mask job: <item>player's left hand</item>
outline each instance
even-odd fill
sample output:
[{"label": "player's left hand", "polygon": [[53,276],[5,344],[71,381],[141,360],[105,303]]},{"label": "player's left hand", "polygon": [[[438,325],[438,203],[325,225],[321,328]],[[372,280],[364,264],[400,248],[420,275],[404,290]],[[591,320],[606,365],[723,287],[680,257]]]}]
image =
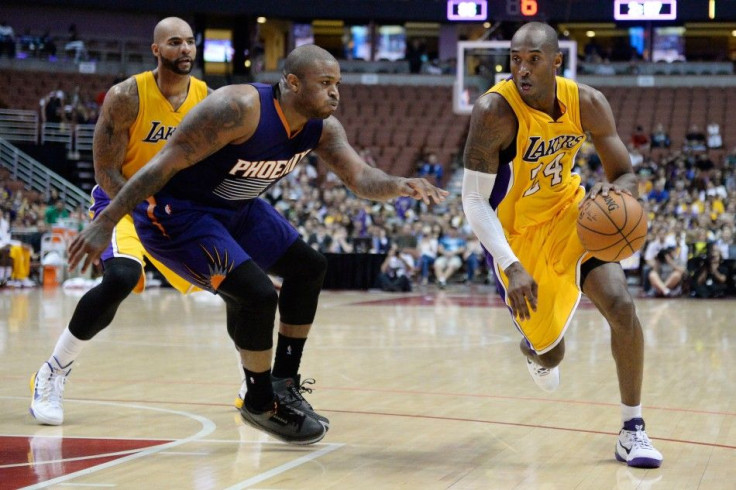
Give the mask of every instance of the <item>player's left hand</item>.
[{"label": "player's left hand", "polygon": [[421,200],[428,205],[433,201],[437,203],[443,202],[450,193],[431,184],[425,178],[408,178],[403,181],[402,187],[400,190],[401,195],[411,197],[417,200]]},{"label": "player's left hand", "polygon": [[69,268],[73,270],[82,262],[82,272],[86,271],[90,265],[98,262],[100,256],[110,242],[114,225],[112,227],[106,226],[107,220],[96,219],[91,223],[77,235],[68,247],[69,259],[68,257]]},{"label": "player's left hand", "polygon": [[[627,189],[616,184],[608,182],[597,182],[596,185],[595,183],[586,197],[586,199],[595,199],[599,194],[605,197],[607,197],[611,191],[617,194],[625,193],[631,195],[633,194]],[[581,207],[585,200],[580,202]]]}]

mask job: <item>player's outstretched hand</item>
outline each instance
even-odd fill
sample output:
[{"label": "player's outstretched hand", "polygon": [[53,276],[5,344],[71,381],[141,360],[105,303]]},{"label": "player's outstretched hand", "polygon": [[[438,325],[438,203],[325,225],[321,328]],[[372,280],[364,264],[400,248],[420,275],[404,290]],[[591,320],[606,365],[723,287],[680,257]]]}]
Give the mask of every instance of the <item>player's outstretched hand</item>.
[{"label": "player's outstretched hand", "polygon": [[76,268],[78,264],[82,263],[82,272],[85,272],[91,264],[97,263],[100,256],[110,242],[114,225],[108,226],[111,221],[98,218],[91,223],[77,235],[68,247],[69,259],[69,268],[72,269]]},{"label": "player's outstretched hand", "polygon": [[425,178],[409,178],[404,180],[403,187],[401,190],[401,195],[408,196],[417,200],[421,200],[426,204],[430,204],[432,200],[436,203],[443,202],[450,193],[431,184]]}]

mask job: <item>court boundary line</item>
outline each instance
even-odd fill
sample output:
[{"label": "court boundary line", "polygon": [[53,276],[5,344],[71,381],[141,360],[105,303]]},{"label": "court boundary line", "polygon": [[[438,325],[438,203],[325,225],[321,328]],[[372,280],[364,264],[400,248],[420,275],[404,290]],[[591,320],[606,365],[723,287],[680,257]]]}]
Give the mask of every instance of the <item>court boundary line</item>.
[{"label": "court boundary line", "polygon": [[200,439],[214,432],[217,426],[213,421],[205,417],[187,412],[180,411],[162,408],[116,402],[88,401],[81,401],[84,403],[113,406],[123,406],[127,408],[135,408],[143,410],[149,410],[179,415],[195,420],[202,425],[201,429],[193,435],[164,444],[143,449],[133,454],[75,472],[29,486],[23,488],[28,490],[45,488],[71,480],[80,476],[84,476],[137,459],[147,456]]},{"label": "court boundary line", "polygon": [[300,457],[259,474],[248,479],[226,488],[225,490],[239,490],[244,489],[267,480],[306,463],[343,447],[345,443],[327,443],[322,449]]}]

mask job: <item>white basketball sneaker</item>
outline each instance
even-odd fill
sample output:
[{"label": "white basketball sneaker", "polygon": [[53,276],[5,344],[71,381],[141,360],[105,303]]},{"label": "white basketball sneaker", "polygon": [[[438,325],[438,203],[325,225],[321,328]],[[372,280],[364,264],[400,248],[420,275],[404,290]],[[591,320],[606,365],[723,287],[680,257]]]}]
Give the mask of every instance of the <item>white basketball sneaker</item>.
[{"label": "white basketball sneaker", "polygon": [[546,392],[552,392],[556,390],[559,385],[560,380],[559,367],[557,366],[553,368],[546,368],[534,362],[526,357],[528,370],[537,386]]},{"label": "white basketball sneaker", "polygon": [[63,395],[65,383],[68,375],[72,369],[65,370],[58,368],[53,368],[49,362],[45,362],[38,371],[31,377],[30,386],[32,393],[32,400],[30,408],[30,413],[39,423],[47,425],[62,425],[64,416],[63,411]]},{"label": "white basketball sneaker", "polygon": [[625,462],[629,466],[643,468],[659,468],[663,460],[662,454],[657,450],[653,446],[645,431],[645,424],[643,418],[634,418],[624,423],[623,427],[620,431],[616,447],[615,456],[618,461]]}]

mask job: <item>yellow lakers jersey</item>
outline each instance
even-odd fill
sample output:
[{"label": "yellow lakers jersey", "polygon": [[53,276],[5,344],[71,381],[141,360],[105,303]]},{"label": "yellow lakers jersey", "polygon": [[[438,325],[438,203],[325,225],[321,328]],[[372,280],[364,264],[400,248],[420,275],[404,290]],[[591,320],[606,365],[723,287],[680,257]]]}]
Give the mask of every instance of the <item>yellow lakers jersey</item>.
[{"label": "yellow lakers jersey", "polygon": [[188,111],[207,96],[207,85],[202,81],[191,76],[187,97],[182,105],[176,110],[161,92],[157,84],[152,71],[147,71],[134,76],[138,88],[139,108],[137,117],[129,130],[129,140],[122,168],[123,175],[128,179],[153,158],[163,147],[166,142]]},{"label": "yellow lakers jersey", "polygon": [[[506,189],[494,189],[494,200],[498,203],[497,208],[498,217],[507,233],[513,235],[523,233],[523,229],[549,221],[579,193],[584,191],[580,185],[580,177],[571,172],[575,155],[584,142],[585,137],[580,118],[578,86],[575,82],[558,76],[556,82],[557,98],[563,113],[556,121],[547,114],[526,105],[519,94],[513,80],[504,80],[492,87],[489,92],[498,93],[509,103],[518,120],[515,155],[511,162],[500,161],[499,176],[495,187],[506,185]],[[510,167],[504,168],[507,162]]]}]

